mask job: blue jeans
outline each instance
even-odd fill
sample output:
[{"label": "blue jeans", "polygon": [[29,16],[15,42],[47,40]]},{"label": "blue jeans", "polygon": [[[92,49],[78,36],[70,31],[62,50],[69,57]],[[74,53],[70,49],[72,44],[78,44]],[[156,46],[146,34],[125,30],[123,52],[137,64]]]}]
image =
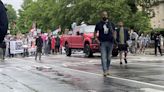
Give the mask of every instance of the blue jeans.
[{"label": "blue jeans", "polygon": [[109,42],[101,42],[100,45],[101,54],[101,58],[102,68],[104,73],[108,71],[110,66],[111,60],[111,55],[113,48],[113,43]]}]

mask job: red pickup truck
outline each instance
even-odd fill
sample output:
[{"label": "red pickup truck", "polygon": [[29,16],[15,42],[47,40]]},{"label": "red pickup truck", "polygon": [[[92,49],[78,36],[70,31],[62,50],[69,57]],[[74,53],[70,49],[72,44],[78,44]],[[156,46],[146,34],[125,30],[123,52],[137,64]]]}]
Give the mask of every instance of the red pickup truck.
[{"label": "red pickup truck", "polygon": [[[66,54],[67,56],[71,56],[73,48],[74,49],[83,50],[83,51],[85,54],[85,56],[90,57],[94,55],[92,54],[100,51],[99,49],[99,45],[96,40],[95,42],[93,38],[93,36],[94,38],[93,33],[95,29],[95,26],[94,25],[90,25],[88,26],[78,26],[72,31],[68,34],[67,35],[63,35],[61,38],[62,42],[62,44],[65,48]],[[119,53],[115,53],[114,51],[115,56],[119,55],[117,54]]]}]

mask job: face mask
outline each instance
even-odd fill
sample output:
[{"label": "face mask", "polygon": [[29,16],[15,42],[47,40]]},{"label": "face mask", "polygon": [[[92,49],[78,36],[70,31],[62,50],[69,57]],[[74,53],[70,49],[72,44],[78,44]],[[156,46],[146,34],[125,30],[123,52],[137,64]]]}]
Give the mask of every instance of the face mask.
[{"label": "face mask", "polygon": [[105,21],[109,18],[104,17],[103,16],[103,21]]}]

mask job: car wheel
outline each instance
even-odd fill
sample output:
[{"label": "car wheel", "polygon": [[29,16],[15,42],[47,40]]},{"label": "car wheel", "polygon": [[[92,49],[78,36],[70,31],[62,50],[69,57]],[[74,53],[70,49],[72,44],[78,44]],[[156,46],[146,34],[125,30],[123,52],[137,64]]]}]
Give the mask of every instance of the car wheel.
[{"label": "car wheel", "polygon": [[86,57],[92,57],[93,55],[93,54],[89,45],[90,44],[86,44],[84,48],[84,52]]},{"label": "car wheel", "polygon": [[71,49],[70,49],[68,44],[66,44],[65,47],[65,51],[67,56],[71,56],[71,51],[72,53]]}]

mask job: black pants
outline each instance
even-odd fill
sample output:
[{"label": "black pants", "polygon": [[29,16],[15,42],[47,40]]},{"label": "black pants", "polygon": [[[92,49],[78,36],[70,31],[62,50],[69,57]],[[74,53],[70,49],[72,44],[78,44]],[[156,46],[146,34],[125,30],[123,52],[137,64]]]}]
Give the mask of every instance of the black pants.
[{"label": "black pants", "polygon": [[3,61],[5,58],[5,53],[6,55],[5,51],[6,53],[6,48],[2,48],[3,52]]},{"label": "black pants", "polygon": [[52,49],[52,54],[54,54],[55,50],[56,49]]},{"label": "black pants", "polygon": [[5,48],[1,48],[0,46],[0,59],[5,60],[5,53],[6,49]]},{"label": "black pants", "polygon": [[9,51],[9,57],[14,57],[14,54],[11,54],[10,48],[8,49]]},{"label": "black pants", "polygon": [[61,46],[57,45],[55,47],[55,52],[58,53],[60,48],[60,47]]},{"label": "black pants", "polygon": [[0,43],[0,46],[1,52],[0,52],[2,56],[0,56],[2,60],[3,59],[4,61],[5,57],[6,48],[6,44],[7,43],[4,42]]},{"label": "black pants", "polygon": [[162,53],[161,46],[155,45],[155,55],[157,55],[157,47],[159,51],[162,56]]},{"label": "black pants", "polygon": [[39,60],[41,60],[41,54],[43,53],[39,52],[36,52],[35,56],[35,60],[37,60],[37,56],[39,55]]},{"label": "black pants", "polygon": [[37,60],[37,56],[39,55],[39,60],[41,60],[42,48],[43,47],[37,47],[35,56],[35,60]]},{"label": "black pants", "polygon": [[24,51],[23,56],[26,57],[27,55],[27,58],[29,54],[28,53],[28,49],[26,48],[24,48]]}]

